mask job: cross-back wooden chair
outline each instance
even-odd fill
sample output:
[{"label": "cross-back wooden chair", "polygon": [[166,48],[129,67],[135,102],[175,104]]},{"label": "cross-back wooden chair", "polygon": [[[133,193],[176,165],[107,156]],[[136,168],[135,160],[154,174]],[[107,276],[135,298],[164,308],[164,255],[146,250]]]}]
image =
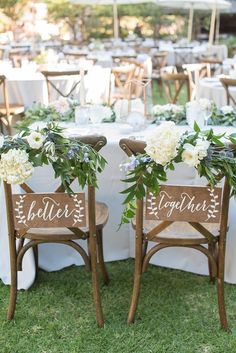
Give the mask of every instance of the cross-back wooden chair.
[{"label": "cross-back wooden chair", "polygon": [[166,96],[168,102],[173,104],[177,103],[178,100],[180,96],[182,90],[186,87],[187,91],[187,98],[189,102],[191,94],[189,83],[189,79],[188,75],[182,72],[178,72],[176,67],[174,66],[167,66],[169,67],[165,67],[160,70],[160,74],[162,82],[162,84],[164,88]]},{"label": "cross-back wooden chair", "polygon": [[[183,247],[195,249],[207,256],[208,260],[210,277],[212,282],[217,278],[218,286],[218,302],[221,327],[227,330],[228,328],[224,298],[224,279],[225,257],[225,250],[230,193],[230,187],[226,180],[222,186],[224,187],[211,189],[207,186],[199,186],[162,185],[161,190],[158,197],[148,192],[146,200],[146,207],[143,199],[136,199],[136,215],[133,221],[133,227],[135,230],[135,259],[134,282],[131,303],[128,318],[128,323],[132,323],[134,320],[139,297],[142,272],[146,271],[150,260],[152,256],[162,249],[172,247]],[[168,213],[169,209],[164,207],[165,203],[164,195],[167,194],[168,201],[178,202],[180,204],[183,193],[187,194],[194,198],[199,206],[199,210],[192,213],[188,211],[180,212],[176,210],[171,214]],[[174,223],[179,221],[188,223],[192,227],[199,233],[199,236],[170,236],[160,235],[160,233]],[[121,139],[120,146],[128,156],[136,155],[139,153],[144,153],[145,142],[126,139]],[[206,224],[211,222],[220,224],[214,224],[214,227],[219,225],[219,230],[217,236],[208,230]],[[148,241],[157,243],[147,251]],[[200,207],[205,204],[205,210],[201,212]],[[236,154],[236,146],[232,147]],[[159,208],[160,202],[162,207]]]},{"label": "cross-back wooden chair", "polygon": [[112,80],[112,76],[114,77],[115,83],[115,92],[111,92],[111,83],[110,85],[109,100],[109,104],[112,104],[114,100],[119,99],[128,99],[129,91],[129,87],[128,82],[129,82],[133,79],[135,74],[136,66],[133,64],[126,63],[126,65],[121,66],[113,67],[111,71],[111,82]]},{"label": "cross-back wooden chair", "polygon": [[234,104],[232,105],[236,106],[236,99],[232,94],[230,91],[230,88],[235,87],[236,87],[236,79],[234,79],[222,77],[221,79],[220,77],[220,81],[223,86],[225,90],[227,102],[227,105]]},{"label": "cross-back wooden chair", "polygon": [[[48,71],[44,70],[40,72],[44,75],[47,85],[48,102],[51,102],[52,90],[56,91],[59,96],[66,98],[70,97],[75,91],[77,87],[80,83],[85,72],[84,70],[76,70],[56,71]],[[73,81],[70,86],[71,86],[69,90],[67,92],[63,92],[63,91],[59,86],[58,82],[55,82],[56,79],[68,80],[72,80],[73,78]]]},{"label": "cross-back wooden chair", "polygon": [[204,58],[200,59],[200,63],[205,64],[207,64],[210,70],[210,76],[212,77],[216,75],[217,74],[222,74],[223,70],[223,62],[220,60],[216,58],[207,58],[202,57]]},{"label": "cross-back wooden chair", "polygon": [[182,65],[182,67],[185,73],[188,75],[189,79],[189,89],[191,93],[190,101],[191,99],[191,101],[195,99],[196,97],[196,93],[197,85],[199,80],[205,77],[211,77],[211,73],[210,64],[208,63],[199,63],[195,64],[190,64]]},{"label": "cross-back wooden chair", "polygon": [[6,133],[10,135],[12,134],[12,122],[13,116],[23,114],[24,112],[24,106],[20,104],[14,103],[9,103],[9,99],[7,87],[6,82],[6,78],[4,75],[0,75],[0,86],[2,90],[2,95],[3,101],[0,105],[0,119],[1,131],[4,133],[6,129]]},{"label": "cross-back wooden chair", "polygon": [[[99,326],[103,326],[104,322],[98,281],[97,266],[97,259],[105,284],[109,284],[109,277],[105,266],[103,254],[103,229],[108,219],[108,208],[104,203],[96,202],[95,197],[95,188],[88,185],[87,196],[87,201],[85,201],[85,193],[74,194],[70,197],[65,191],[63,185],[60,185],[54,193],[36,193],[25,183],[20,186],[25,193],[16,195],[12,194],[11,185],[4,182],[8,227],[10,258],[11,278],[10,299],[7,316],[8,321],[13,319],[16,305],[17,293],[17,272],[22,270],[22,261],[25,254],[32,247],[35,255],[36,271],[38,270],[38,245],[45,243],[59,243],[70,246],[74,249],[82,256],[86,268],[92,272],[92,279],[93,295],[96,312],[96,318]],[[33,208],[44,209],[43,202],[49,198],[57,201],[58,206],[53,215],[53,219],[50,219],[50,214],[45,214],[43,220],[37,212],[33,213]],[[98,152],[106,143],[106,138],[101,136],[80,137],[80,141],[90,145]],[[80,239],[87,240],[88,249],[88,253],[75,241]],[[59,218],[63,211],[67,212],[67,216]]]},{"label": "cross-back wooden chair", "polygon": [[161,51],[152,55],[152,77],[151,75],[152,83],[152,89],[154,88],[153,85],[155,81],[160,87],[160,94],[161,92],[161,95],[163,90],[161,77],[160,70],[166,66],[166,64],[168,52]]}]

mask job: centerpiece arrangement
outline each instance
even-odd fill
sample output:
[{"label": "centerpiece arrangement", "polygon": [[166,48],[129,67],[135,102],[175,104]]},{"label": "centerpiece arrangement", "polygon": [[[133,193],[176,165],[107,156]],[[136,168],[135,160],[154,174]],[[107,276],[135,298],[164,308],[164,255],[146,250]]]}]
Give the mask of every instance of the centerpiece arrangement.
[{"label": "centerpiece arrangement", "polygon": [[[42,103],[35,104],[30,108],[26,111],[24,119],[17,126],[18,130],[27,127],[36,122],[42,121],[47,122],[75,122],[77,119],[79,122],[80,112],[81,107],[79,100],[75,99],[61,97],[57,100],[52,102],[48,105],[40,104]],[[87,120],[91,119],[91,122],[107,122],[111,122],[115,121],[115,113],[113,109],[108,106],[97,104],[91,105],[85,105],[87,117]]]},{"label": "centerpiece arrangement", "polygon": [[78,180],[79,184],[82,188],[86,185],[97,186],[97,173],[101,173],[105,166],[106,162],[104,158],[90,146],[83,143],[75,139],[71,139],[66,137],[63,130],[54,123],[48,123],[46,127],[40,130],[36,130],[25,129],[19,134],[14,137],[0,135],[0,180],[3,180],[10,184],[23,184],[33,173],[35,167],[51,164],[54,170],[55,178],[60,178],[63,185],[68,193],[73,193],[69,185],[74,179]]},{"label": "centerpiece arrangement", "polygon": [[232,196],[236,196],[236,161],[232,150],[224,141],[236,144],[236,134],[227,135],[223,134],[216,135],[212,129],[202,132],[196,123],[194,125],[194,130],[181,135],[177,127],[174,122],[163,122],[146,141],[145,153],[132,156],[129,161],[122,166],[127,174],[127,176],[124,182],[131,185],[121,193],[126,195],[124,202],[125,208],[122,217],[121,224],[125,223],[129,223],[130,219],[134,217],[135,213],[135,199],[143,199],[146,195],[147,189],[155,195],[159,192],[161,183],[168,181],[167,174],[168,170],[174,170],[177,163],[185,163],[190,167],[194,167],[200,176],[205,178],[212,188],[219,182],[219,176],[225,176],[231,187],[231,192]]}]

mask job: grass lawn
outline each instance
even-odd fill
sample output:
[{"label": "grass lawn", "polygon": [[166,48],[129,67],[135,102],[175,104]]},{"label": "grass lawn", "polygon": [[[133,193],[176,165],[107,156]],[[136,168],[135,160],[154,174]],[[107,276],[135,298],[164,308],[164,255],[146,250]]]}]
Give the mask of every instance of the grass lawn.
[{"label": "grass lawn", "polygon": [[15,320],[11,322],[4,320],[8,301],[9,287],[0,284],[0,353],[132,353],[236,353],[236,286],[226,284],[226,298],[229,320],[232,331],[230,335],[220,330],[219,326],[215,286],[210,284],[208,278],[180,271],[161,268],[150,265],[148,272],[143,276],[141,296],[135,324],[126,326],[126,318],[130,300],[134,264],[133,260],[108,263],[111,282],[108,287],[103,286],[101,291],[106,322],[104,329],[96,327],[94,309],[91,298],[90,274],[82,267],[71,267],[58,272],[48,273],[40,271],[38,280],[30,290],[19,292]]}]

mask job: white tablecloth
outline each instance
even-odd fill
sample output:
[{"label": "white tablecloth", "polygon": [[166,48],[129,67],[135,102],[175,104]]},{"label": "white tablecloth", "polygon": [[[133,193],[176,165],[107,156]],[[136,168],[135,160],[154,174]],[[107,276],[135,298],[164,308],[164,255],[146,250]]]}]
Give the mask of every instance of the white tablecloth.
[{"label": "white tablecloth", "polygon": [[[69,134],[86,133],[95,131],[104,135],[108,138],[108,143],[101,151],[108,163],[106,169],[99,177],[99,189],[97,192],[97,199],[108,204],[110,216],[108,223],[104,230],[104,249],[106,261],[111,261],[129,258],[134,255],[134,233],[130,225],[124,225],[118,232],[117,230],[122,211],[122,205],[123,197],[119,192],[126,186],[120,181],[124,176],[124,172],[120,171],[119,165],[126,161],[127,157],[118,145],[119,141],[122,137],[129,137],[121,133],[122,125],[116,124],[102,124],[93,128],[79,130],[72,124],[70,124]],[[207,259],[200,253],[194,250],[181,248],[172,248],[163,250],[152,258],[151,263],[167,267],[180,269],[201,274],[208,274],[208,270]],[[79,255],[73,249],[62,245],[49,244],[45,245],[41,245],[39,249],[40,253],[39,260],[40,267],[47,271],[54,271],[70,265],[81,265],[82,261]],[[236,241],[235,233],[236,221],[235,215],[236,209],[236,204],[234,200],[231,200],[229,219],[229,227],[226,258],[226,281],[232,283],[236,283],[236,255],[235,257]],[[0,229],[0,277],[4,283],[9,284],[10,280],[8,246],[6,216],[3,198],[3,189],[1,185],[0,190],[0,214],[1,218]],[[35,191],[51,191],[55,190],[57,183],[52,176],[52,171],[49,167],[40,168],[30,180],[29,183]],[[175,172],[169,173],[169,183],[175,184],[182,183],[193,185],[199,183],[199,179],[194,169],[190,168],[185,165],[178,165]],[[23,271],[19,276],[19,288],[27,288],[33,283],[35,274],[35,268],[33,258],[32,251],[28,251],[23,262]],[[140,133],[131,133],[138,138],[143,138],[152,132],[155,127],[152,125]],[[180,229],[189,232],[193,235],[193,230],[185,224],[177,223],[173,230]],[[231,128],[214,127],[217,132],[224,130],[228,132],[235,132],[236,130]],[[179,127],[180,131],[185,131],[187,127]],[[80,243],[84,244],[82,240]]]},{"label": "white tablecloth", "polygon": [[[221,107],[225,105],[227,105],[227,98],[225,90],[218,78],[205,78],[201,80],[200,80],[196,95],[200,98],[206,98],[211,100],[218,106],[216,107]],[[236,100],[236,88],[233,87],[229,89],[232,95]]]},{"label": "white tablecloth", "polygon": [[[48,105],[47,87],[45,78],[40,72],[36,72],[24,69],[10,69],[4,73],[7,78],[7,86],[10,103],[24,104],[25,108],[30,107],[36,102]],[[111,70],[108,68],[103,68],[99,66],[92,66],[88,71],[85,80],[86,96],[88,96],[88,101],[91,102],[98,103],[102,101],[107,100],[109,93],[110,76]],[[65,80],[65,77],[53,79],[52,80],[61,91],[65,94],[69,92],[73,84],[78,81],[78,77],[74,78],[67,76]],[[54,100],[58,98],[58,93],[51,86],[51,100]],[[79,93],[80,85],[78,85],[73,93],[73,97],[79,99]],[[0,101],[2,101],[2,93],[0,93]]]}]

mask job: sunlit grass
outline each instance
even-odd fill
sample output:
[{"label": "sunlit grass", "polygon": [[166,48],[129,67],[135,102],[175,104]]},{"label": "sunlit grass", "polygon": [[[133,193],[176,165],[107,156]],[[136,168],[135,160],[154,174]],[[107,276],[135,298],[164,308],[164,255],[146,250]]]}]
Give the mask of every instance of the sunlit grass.
[{"label": "sunlit grass", "polygon": [[105,317],[105,326],[102,330],[96,327],[94,308],[91,298],[91,289],[90,274],[82,267],[71,267],[58,272],[48,273],[40,271],[38,280],[30,290],[19,292],[17,308],[14,321],[8,322],[4,319],[8,303],[9,287],[0,284],[0,353],[154,353],[236,353],[236,288],[232,285],[226,285],[226,300],[232,334],[228,334],[222,331],[219,326],[216,291],[216,286],[209,284],[209,278],[179,271],[150,266],[149,270],[143,277],[141,295],[135,324],[127,327],[126,320],[132,286],[133,269],[134,263],[132,259],[108,264],[111,281],[108,287],[102,286],[101,292]]}]

